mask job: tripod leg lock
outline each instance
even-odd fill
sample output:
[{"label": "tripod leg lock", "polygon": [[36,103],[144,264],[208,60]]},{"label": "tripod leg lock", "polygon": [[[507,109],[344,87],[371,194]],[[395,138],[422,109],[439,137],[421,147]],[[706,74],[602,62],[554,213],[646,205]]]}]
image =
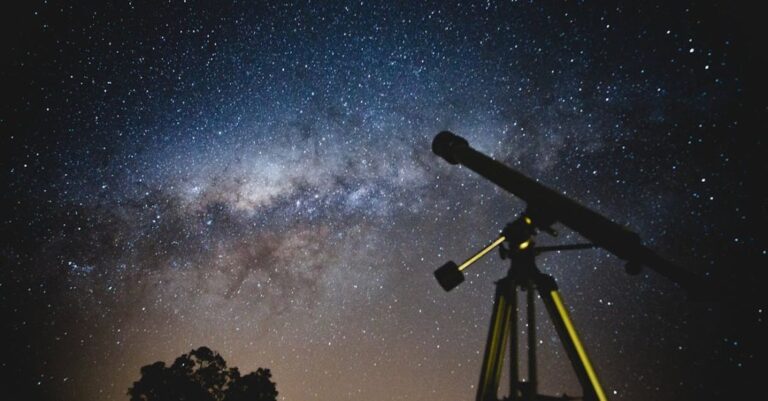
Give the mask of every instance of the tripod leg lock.
[{"label": "tripod leg lock", "polygon": [[540,292],[547,294],[553,291],[558,291],[559,289],[556,282],[552,276],[540,273],[536,275],[535,283]]}]

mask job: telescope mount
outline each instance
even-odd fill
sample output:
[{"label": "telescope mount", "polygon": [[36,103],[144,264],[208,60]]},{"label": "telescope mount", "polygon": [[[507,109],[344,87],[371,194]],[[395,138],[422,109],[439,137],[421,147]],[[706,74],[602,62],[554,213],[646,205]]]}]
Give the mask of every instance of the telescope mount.
[{"label": "telescope mount", "polygon": [[[607,399],[566,309],[554,278],[541,272],[534,261],[537,255],[546,252],[595,248],[594,243],[541,247],[536,247],[534,241],[535,234],[540,229],[554,234],[547,223],[543,225],[534,224],[534,215],[527,212],[506,226],[498,238],[459,266],[452,262],[448,262],[435,271],[436,278],[445,290],[449,291],[465,279],[461,271],[498,246],[502,259],[510,260],[510,267],[506,276],[495,283],[496,287],[494,302],[477,393],[476,401],[499,401],[498,394],[505,352],[509,352],[509,393],[504,401],[549,401],[575,399],[582,399],[586,401],[606,401]],[[552,396],[539,394],[537,388],[538,381],[536,351],[535,292],[540,296],[582,388],[582,397]],[[527,381],[521,381],[519,373],[518,334],[518,289],[526,293],[527,346]]]}]

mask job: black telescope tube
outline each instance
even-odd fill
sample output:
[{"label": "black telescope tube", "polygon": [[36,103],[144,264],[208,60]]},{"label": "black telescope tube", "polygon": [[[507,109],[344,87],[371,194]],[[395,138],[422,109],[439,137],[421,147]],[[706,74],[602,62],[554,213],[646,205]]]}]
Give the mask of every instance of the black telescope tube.
[{"label": "black telescope tube", "polygon": [[696,276],[686,270],[667,261],[642,244],[639,236],[635,233],[578,203],[533,180],[511,168],[473,149],[465,139],[447,131],[443,131],[436,135],[432,144],[432,151],[452,164],[460,164],[474,171],[495,184],[525,201],[529,207],[545,214],[548,219],[558,221],[574,230],[598,246],[607,250],[625,261],[646,266],[684,287],[692,286],[696,280]]}]

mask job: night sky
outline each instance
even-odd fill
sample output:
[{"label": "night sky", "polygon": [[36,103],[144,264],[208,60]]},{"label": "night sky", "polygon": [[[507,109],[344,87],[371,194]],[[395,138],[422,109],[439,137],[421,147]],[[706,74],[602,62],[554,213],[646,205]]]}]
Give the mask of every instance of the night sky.
[{"label": "night sky", "polygon": [[[33,2],[13,11],[3,6],[0,130],[2,159],[0,297],[3,325],[2,391],[13,399],[123,401],[141,366],[208,345],[243,372],[268,367],[283,400],[474,400],[495,282],[508,268],[494,253],[467,271],[467,282],[445,294],[431,272],[449,259],[460,261],[491,240],[526,207],[524,203],[465,168],[450,165],[430,151],[431,140],[440,130],[452,130],[478,149],[639,233],[647,245],[723,289],[708,300],[692,300],[683,290],[647,268],[639,276],[626,275],[622,261],[600,249],[546,254],[537,259],[542,270],[555,276],[610,400],[720,400],[732,392],[767,397],[763,383],[747,380],[766,367],[757,332],[765,329],[765,303],[756,297],[767,264],[766,217],[764,142],[766,123],[764,24],[754,10],[699,2],[641,2],[619,5],[602,2],[300,2],[294,3],[166,1],[162,2]],[[576,395],[581,391],[542,307],[538,324],[541,392]],[[539,244],[565,244],[584,240],[563,226],[559,238],[539,235]]]}]

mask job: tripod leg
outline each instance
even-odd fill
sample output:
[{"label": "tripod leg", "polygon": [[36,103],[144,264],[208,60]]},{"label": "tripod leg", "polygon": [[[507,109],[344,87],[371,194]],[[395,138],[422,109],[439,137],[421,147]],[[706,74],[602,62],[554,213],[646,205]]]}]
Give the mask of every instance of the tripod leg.
[{"label": "tripod leg", "polygon": [[[486,346],[476,401],[497,401],[498,397],[497,393],[500,381],[506,344],[510,331],[510,321],[512,313],[516,311],[516,297],[514,285],[509,279],[503,279],[496,283],[496,291],[493,311]],[[509,373],[516,377],[517,369]]]},{"label": "tripod leg", "polygon": [[535,296],[534,292],[535,286],[529,282],[526,289],[527,293],[527,326],[528,354],[528,400],[534,400],[538,393],[537,386],[538,382],[537,373],[537,367],[536,350],[537,346],[536,341],[535,303]]},{"label": "tripod leg", "polygon": [[562,300],[554,280],[549,276],[541,274],[538,279],[537,286],[544,304],[560,338],[584,392],[583,399],[587,401],[608,401],[572,322]]}]

